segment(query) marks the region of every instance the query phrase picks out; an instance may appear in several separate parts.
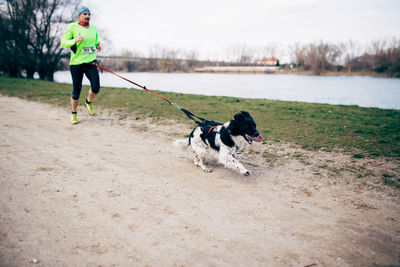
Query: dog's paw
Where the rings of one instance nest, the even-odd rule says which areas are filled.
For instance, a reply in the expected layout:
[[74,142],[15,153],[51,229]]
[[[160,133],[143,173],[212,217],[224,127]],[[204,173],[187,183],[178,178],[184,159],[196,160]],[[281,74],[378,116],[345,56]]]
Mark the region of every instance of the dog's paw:
[[247,170],[245,170],[240,173],[244,176],[250,176],[251,174],[251,172]]
[[213,172],[212,171],[212,169],[210,168],[203,168],[203,171],[207,173]]

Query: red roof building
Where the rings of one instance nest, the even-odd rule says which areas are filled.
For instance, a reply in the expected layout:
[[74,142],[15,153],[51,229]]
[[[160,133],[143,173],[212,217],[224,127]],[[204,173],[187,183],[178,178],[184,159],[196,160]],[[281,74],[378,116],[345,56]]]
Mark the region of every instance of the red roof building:
[[275,66],[279,64],[279,60],[273,56],[274,57],[266,57],[259,60],[257,62],[258,65]]

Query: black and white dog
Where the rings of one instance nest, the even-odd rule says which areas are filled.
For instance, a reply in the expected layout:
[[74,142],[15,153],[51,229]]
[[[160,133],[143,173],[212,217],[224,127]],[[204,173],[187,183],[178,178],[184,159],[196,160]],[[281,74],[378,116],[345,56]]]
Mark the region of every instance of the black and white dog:
[[200,124],[190,133],[188,146],[189,144],[192,148],[194,153],[194,164],[202,168],[206,172],[212,172],[211,168],[206,168],[205,161],[207,154],[212,151],[217,152],[219,162],[229,169],[238,170],[242,175],[247,176],[251,174],[236,158],[236,154],[246,142],[252,144],[253,141],[259,142],[263,139],[256,128],[256,124],[248,112],[242,111],[239,113],[234,115],[233,119],[223,124],[214,122],[206,121]]

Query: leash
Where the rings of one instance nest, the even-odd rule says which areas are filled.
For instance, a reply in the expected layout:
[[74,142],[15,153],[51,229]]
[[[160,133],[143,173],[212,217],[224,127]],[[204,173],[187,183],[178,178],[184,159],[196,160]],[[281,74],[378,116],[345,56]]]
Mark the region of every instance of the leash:
[[103,71],[103,70],[112,74],[128,82],[133,84],[146,91],[166,101],[183,112],[184,112],[186,116],[190,119],[194,121],[199,125],[207,120],[198,116],[195,115],[189,111],[180,107],[180,106],[168,99],[162,96],[151,90],[146,88],[146,86],[143,86],[132,81],[105,68],[94,62],[90,63],[90,64],[95,66],[101,70]]

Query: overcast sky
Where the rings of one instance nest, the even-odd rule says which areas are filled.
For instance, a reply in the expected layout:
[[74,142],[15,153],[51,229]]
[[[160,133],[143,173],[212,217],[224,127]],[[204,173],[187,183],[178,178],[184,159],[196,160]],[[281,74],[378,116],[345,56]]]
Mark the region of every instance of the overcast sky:
[[187,0],[84,0],[82,3],[88,6],[92,13],[92,23],[97,26],[101,33],[111,40],[117,53],[125,49],[139,52],[146,55],[150,47],[156,45],[173,49],[197,50],[200,58],[218,58],[230,47],[236,44],[243,44],[250,47],[262,47],[274,44],[284,47],[298,42],[303,43],[317,42],[321,40],[333,42],[339,42],[351,39],[361,44],[365,44],[377,39],[400,37],[400,0],[262,0],[199,0],[195,1]]

